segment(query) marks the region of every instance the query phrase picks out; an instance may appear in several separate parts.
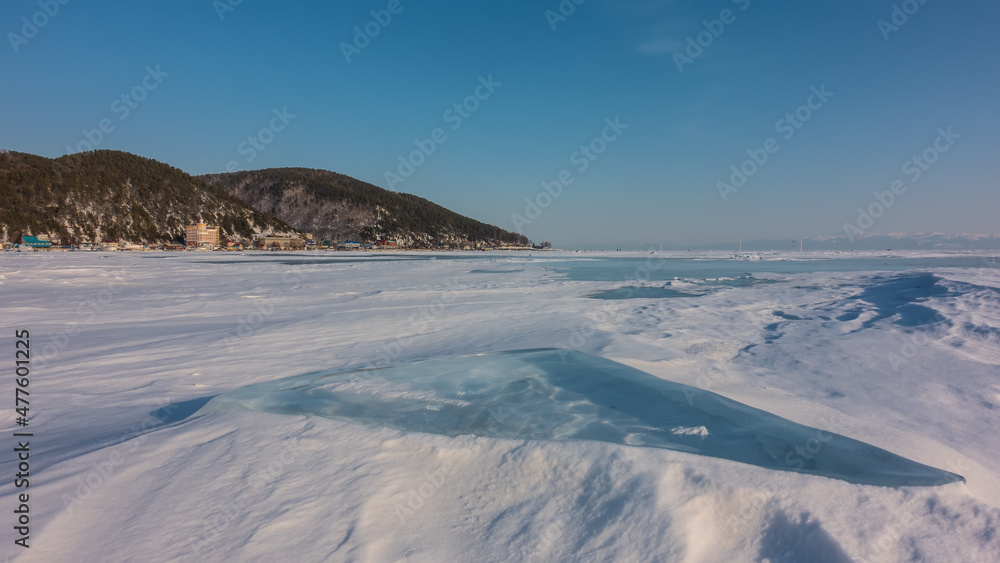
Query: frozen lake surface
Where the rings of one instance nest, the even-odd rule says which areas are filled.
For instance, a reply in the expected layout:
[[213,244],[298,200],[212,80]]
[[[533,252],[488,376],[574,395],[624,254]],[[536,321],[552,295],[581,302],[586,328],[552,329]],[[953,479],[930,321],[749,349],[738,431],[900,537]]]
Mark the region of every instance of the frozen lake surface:
[[[725,253],[651,252],[617,253],[536,252],[528,253],[0,254],[0,322],[11,357],[14,330],[31,330],[31,550],[4,543],[0,555],[27,561],[129,560],[474,561],[995,561],[1000,546],[1000,334],[1000,267],[991,253],[772,253],[757,261],[730,261]],[[18,491],[10,480],[0,483],[4,505],[14,506]],[[0,472],[16,473],[13,456],[0,456]]]

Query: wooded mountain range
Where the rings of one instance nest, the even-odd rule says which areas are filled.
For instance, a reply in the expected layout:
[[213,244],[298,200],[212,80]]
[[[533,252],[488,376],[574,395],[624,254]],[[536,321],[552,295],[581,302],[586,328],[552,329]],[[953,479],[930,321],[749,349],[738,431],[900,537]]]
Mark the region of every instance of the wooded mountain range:
[[14,242],[22,235],[47,235],[60,244],[75,244],[105,240],[153,243],[183,240],[186,225],[202,222],[220,227],[224,238],[248,242],[267,234],[294,234],[294,230],[278,218],[254,209],[241,200],[169,165],[125,152],[102,150],[64,156],[54,159],[18,152],[0,153],[0,237],[6,242]]
[[75,244],[107,240],[152,243],[183,240],[185,225],[204,223],[221,227],[222,238],[245,243],[270,235],[314,234],[317,238],[364,240],[386,239],[399,241],[404,246],[430,246],[440,243],[529,244],[527,237],[459,215],[425,199],[408,194],[392,192],[334,172],[294,168],[287,168],[194,177],[170,165],[121,151],[98,150],[52,159],[20,152],[0,152],[0,242],[14,242],[22,235],[47,235],[60,244]]

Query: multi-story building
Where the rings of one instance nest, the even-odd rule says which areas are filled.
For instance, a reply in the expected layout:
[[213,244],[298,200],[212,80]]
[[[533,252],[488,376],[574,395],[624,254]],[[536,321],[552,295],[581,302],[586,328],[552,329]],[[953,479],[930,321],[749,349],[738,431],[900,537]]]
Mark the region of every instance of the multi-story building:
[[218,246],[220,239],[220,228],[216,226],[208,226],[202,222],[198,224],[186,227],[186,237],[185,241],[187,246],[201,246],[207,243],[212,246]]
[[278,236],[265,236],[261,243],[264,248],[271,249],[300,249],[305,247],[305,240],[300,237]]

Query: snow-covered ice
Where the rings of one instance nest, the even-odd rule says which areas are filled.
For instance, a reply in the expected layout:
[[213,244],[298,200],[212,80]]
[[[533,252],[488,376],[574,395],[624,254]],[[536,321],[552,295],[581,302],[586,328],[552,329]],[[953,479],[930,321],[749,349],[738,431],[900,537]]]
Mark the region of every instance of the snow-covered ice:
[[[764,254],[761,261],[733,262],[713,253],[545,253],[523,254],[41,254],[0,253],[0,320],[12,366],[14,330],[32,331],[31,549],[13,546],[14,479],[0,482],[8,533],[0,554],[21,561],[137,560],[468,561],[997,561],[1000,538],[1000,271],[986,253],[843,253]],[[737,437],[741,429],[697,409],[677,417],[653,407],[671,389],[680,391],[680,406],[712,397],[760,416],[793,421],[781,431],[829,431],[890,455],[966,478],[940,486],[880,486],[773,468],[776,456]],[[796,452],[792,469],[843,462],[831,444],[793,433],[771,453]],[[631,374],[628,386],[579,385],[569,372]],[[3,424],[9,442],[0,464],[5,475],[15,474],[13,410]]]

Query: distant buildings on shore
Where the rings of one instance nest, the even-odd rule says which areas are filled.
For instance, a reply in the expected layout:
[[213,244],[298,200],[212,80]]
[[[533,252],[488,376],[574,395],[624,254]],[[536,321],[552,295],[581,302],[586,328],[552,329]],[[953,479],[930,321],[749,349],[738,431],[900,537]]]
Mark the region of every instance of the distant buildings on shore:
[[175,243],[151,245],[122,241],[106,240],[100,243],[87,243],[76,245],[59,245],[50,240],[47,235],[21,236],[15,244],[0,245],[3,250],[60,251],[71,250],[94,251],[146,251],[157,250],[172,251],[195,250],[209,251],[220,250],[264,250],[275,251],[320,250],[356,251],[369,250],[499,250],[531,250],[530,247],[511,245],[494,246],[483,242],[467,242],[453,245],[441,243],[413,248],[405,248],[396,241],[380,239],[373,242],[364,242],[349,240],[335,242],[328,240],[316,241],[312,235],[290,236],[267,235],[249,245],[221,239],[221,227],[199,223],[185,227],[185,244]]
[[306,246],[306,239],[302,237],[290,236],[269,236],[264,238],[261,245],[264,249],[273,250],[303,250]]

